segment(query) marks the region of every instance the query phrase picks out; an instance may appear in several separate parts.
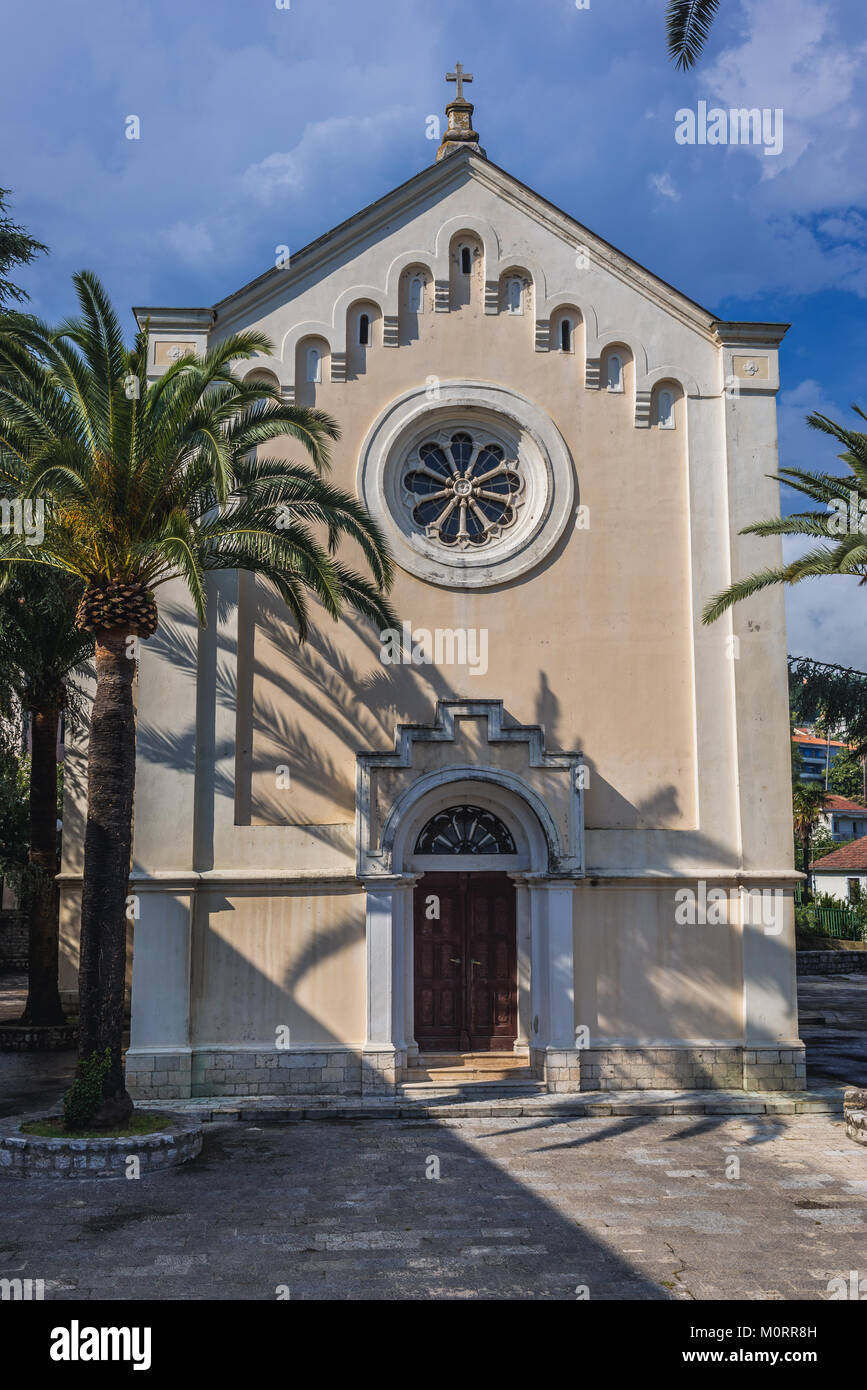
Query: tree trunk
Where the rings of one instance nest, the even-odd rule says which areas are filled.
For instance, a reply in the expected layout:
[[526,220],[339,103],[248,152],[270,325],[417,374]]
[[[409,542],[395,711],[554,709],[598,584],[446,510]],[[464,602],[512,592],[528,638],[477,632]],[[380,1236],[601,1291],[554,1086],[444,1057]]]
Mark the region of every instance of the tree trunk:
[[114,631],[98,634],[95,644],[96,690],[91,722],[88,758],[88,794],[81,921],[79,1063],[110,1051],[110,1067],[103,1084],[102,1103],[95,1122],[107,1125],[121,1123],[132,1113],[133,1105],[126,1091],[122,1053],[126,962],[126,902],[129,884],[132,814],[135,772],[135,717],[132,692],[135,662],[128,654],[125,632]]
[[30,837],[29,868],[25,892],[29,923],[29,981],[28,996],[22,1021],[32,1025],[55,1025],[64,1022],[58,987],[59,903],[57,884],[57,743],[59,711],[55,704],[31,709],[31,764],[29,798]]

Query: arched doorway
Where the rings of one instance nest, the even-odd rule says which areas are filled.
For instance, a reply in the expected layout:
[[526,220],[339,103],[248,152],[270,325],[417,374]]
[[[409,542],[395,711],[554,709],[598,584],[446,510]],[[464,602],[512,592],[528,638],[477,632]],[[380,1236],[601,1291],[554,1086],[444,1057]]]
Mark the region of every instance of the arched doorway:
[[424,875],[415,888],[414,919],[414,1036],[420,1052],[477,1052],[512,1051],[517,1038],[518,983],[515,886],[505,873],[434,873]]
[[[392,1094],[404,1079],[441,1082],[459,1066],[462,1080],[471,1057],[487,1056],[490,1062],[471,1068],[490,1076],[509,1049],[515,972],[508,946],[500,955],[506,965],[506,1003],[493,999],[503,1016],[488,1030],[494,1051],[470,1053],[467,1046],[475,1028],[473,1009],[466,1004],[466,976],[461,972],[453,1011],[416,1018],[416,903],[425,904],[438,885],[426,875],[467,875],[449,886],[467,895],[472,882],[489,873],[496,890],[514,903],[517,976],[517,1019],[511,1059],[556,1089],[567,1089],[573,1078],[560,1075],[575,1053],[574,976],[574,875],[581,873],[583,843],[578,754],[548,754],[539,728],[505,725],[500,701],[439,702],[435,726],[400,726],[394,754],[359,754],[357,837],[359,877],[366,888],[367,1033],[363,1054],[363,1090]],[[462,933],[461,946],[443,963],[453,967],[482,959]],[[428,1062],[430,1041],[449,1047],[457,1031],[459,1058]],[[485,913],[463,897],[455,907],[456,923]],[[467,722],[472,720],[489,756],[480,758],[477,744],[449,750],[448,745],[469,745]],[[512,839],[493,845],[485,836],[500,821]],[[526,747],[526,770],[512,752],[512,767],[502,766],[511,745]],[[444,843],[441,834],[456,807],[464,813]],[[493,820],[466,818],[473,807],[491,813]],[[509,923],[510,912],[495,908],[493,922]],[[496,968],[484,978],[497,988]],[[436,1024],[442,1039],[430,1038]]]
[[455,871],[434,870],[423,873],[414,889],[413,930],[414,979],[413,983],[415,1040],[421,1052],[474,1052],[512,1051],[518,1037],[518,952],[515,884],[505,871],[470,872],[465,866],[474,857],[514,856],[517,850],[511,833],[503,821],[487,808],[461,803],[437,812],[420,831],[414,848],[417,856],[455,856]]

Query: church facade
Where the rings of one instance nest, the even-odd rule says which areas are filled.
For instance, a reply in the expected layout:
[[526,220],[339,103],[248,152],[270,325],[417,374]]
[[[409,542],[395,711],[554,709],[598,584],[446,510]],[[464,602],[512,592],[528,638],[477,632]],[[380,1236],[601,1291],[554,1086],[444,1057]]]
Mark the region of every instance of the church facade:
[[[804,1084],[795,999],[787,681],[783,597],[773,589],[704,628],[702,605],[735,577],[774,561],[773,542],[738,535],[746,523],[778,511],[776,397],[782,325],[720,321],[488,160],[472,127],[472,106],[459,90],[436,162],[408,182],[211,309],[137,309],[150,322],[154,379],[177,356],[247,327],[265,331],[275,350],[238,368],[276,382],[285,399],[326,409],[340,424],[332,479],[357,494],[383,526],[397,566],[392,600],[403,626],[383,634],[351,616],[337,625],[320,616],[309,642],[300,646],[282,603],[250,575],[221,575],[211,589],[208,627],[201,630],[179,583],[160,590],[160,629],[142,648],[138,680],[138,754],[131,900],[135,905],[129,1088],[139,1098],[271,1094],[391,1095],[435,1058],[512,1057],[551,1091],[703,1087],[786,1090]],[[80,888],[80,844],[69,834],[61,883],[69,938]]]

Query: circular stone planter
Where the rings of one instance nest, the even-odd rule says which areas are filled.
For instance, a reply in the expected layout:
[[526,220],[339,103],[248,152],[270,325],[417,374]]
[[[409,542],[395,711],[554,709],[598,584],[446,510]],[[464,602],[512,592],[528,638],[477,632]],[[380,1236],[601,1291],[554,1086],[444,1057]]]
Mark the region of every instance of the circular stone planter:
[[849,1088],[844,1092],[844,1116],[846,1131],[849,1138],[858,1143],[867,1146],[867,1089]]
[[57,1115],[31,1116],[0,1121],[0,1175],[28,1178],[125,1178],[129,1172],[128,1159],[138,1158],[137,1176],[160,1171],[191,1160],[200,1152],[202,1145],[202,1123],[196,1118],[164,1114],[165,1128],[153,1133],[127,1137],[96,1138],[44,1137],[21,1133],[21,1125],[41,1119],[55,1119]]
[[78,1034],[77,1025],[69,1023],[47,1026],[36,1026],[15,1022],[10,1023],[4,1022],[0,1024],[0,1052],[37,1052],[67,1050],[75,1047]]

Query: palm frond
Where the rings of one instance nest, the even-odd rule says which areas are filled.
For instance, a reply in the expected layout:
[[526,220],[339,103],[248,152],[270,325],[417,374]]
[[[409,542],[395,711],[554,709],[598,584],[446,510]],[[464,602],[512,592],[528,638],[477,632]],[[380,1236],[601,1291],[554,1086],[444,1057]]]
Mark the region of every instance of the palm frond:
[[708,40],[719,6],[719,0],[669,0],[666,18],[667,40],[669,57],[681,71],[690,70],[698,61]]

